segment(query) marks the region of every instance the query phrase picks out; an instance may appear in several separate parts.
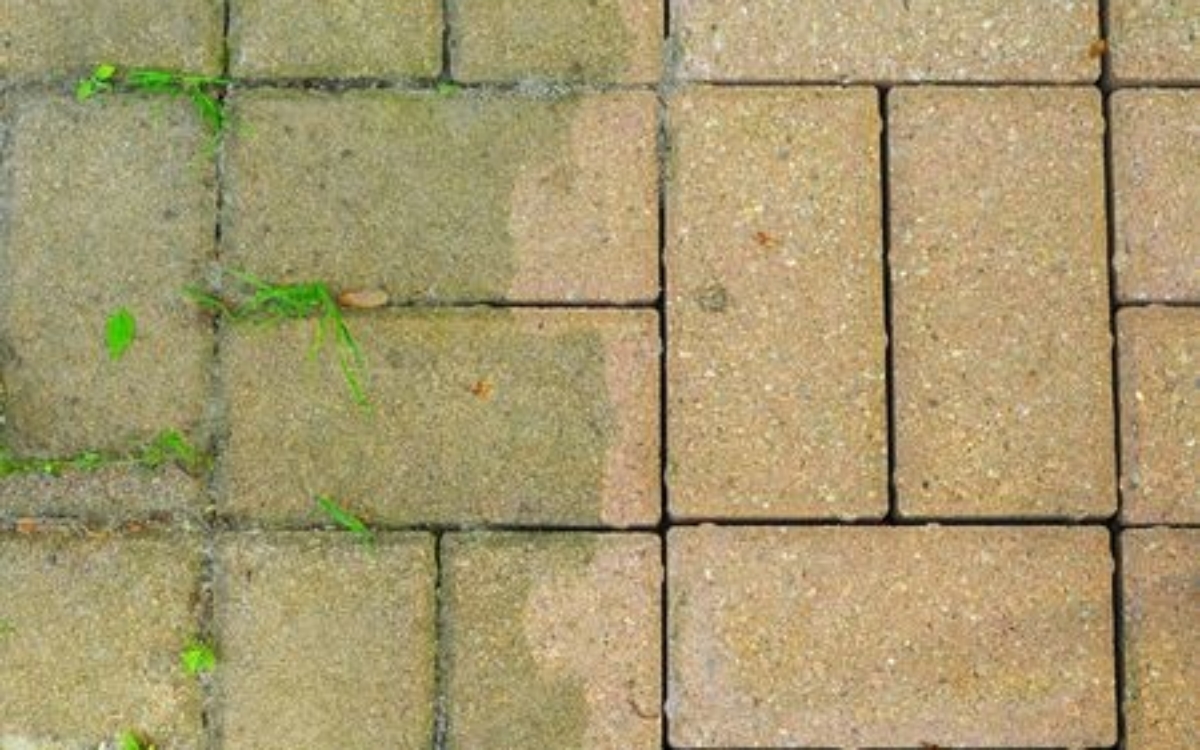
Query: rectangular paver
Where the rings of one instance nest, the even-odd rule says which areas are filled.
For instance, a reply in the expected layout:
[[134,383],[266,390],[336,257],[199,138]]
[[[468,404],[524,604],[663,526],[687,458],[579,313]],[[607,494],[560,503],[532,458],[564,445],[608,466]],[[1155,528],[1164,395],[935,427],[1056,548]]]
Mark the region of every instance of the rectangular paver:
[[0,519],[37,516],[70,517],[96,523],[103,523],[139,519],[197,519],[203,506],[204,494],[201,480],[174,466],[165,466],[153,471],[139,467],[110,467],[95,471],[69,471],[57,476],[30,474],[0,478]]
[[678,517],[881,517],[886,510],[886,425],[878,102],[874,90],[692,89],[670,102],[672,163],[668,197],[668,424],[671,513]]
[[691,748],[764,747],[1074,747],[1110,745],[1116,738],[1111,588],[1112,564],[1107,531],[1099,528],[933,528],[675,528],[668,534],[669,717],[673,744]]
[[447,536],[444,541],[443,656],[447,749],[498,748],[574,748],[624,750],[661,748],[661,618],[659,596],[663,576],[659,540],[651,535],[579,534],[485,534]]
[[358,92],[339,95],[289,92],[254,92],[236,96],[236,117],[253,127],[231,139],[227,152],[226,261],[268,278],[317,277],[338,285],[383,287],[397,300],[569,302],[651,300],[658,294],[656,101],[652,92],[579,95],[542,99],[515,95]]
[[892,311],[894,344],[896,480],[900,513],[910,516],[1016,517],[1109,515],[1116,506],[1102,135],[1104,126],[1097,91],[1065,89],[929,89],[896,89],[889,97]]
[[[209,327],[179,292],[184,286],[202,281],[204,265],[212,255],[215,220],[213,166],[204,155],[205,132],[188,103],[115,96],[82,104],[66,95],[14,95],[10,162],[5,165],[6,242],[0,248],[0,374],[6,394],[4,434],[10,449],[19,454],[66,454],[88,449],[123,451],[167,429],[191,430],[202,417],[208,388],[207,361],[212,345]],[[137,339],[120,360],[112,361],[105,345],[106,320],[121,307],[136,317]]]
[[1111,100],[1112,144],[1112,168],[1115,214],[1114,262],[1118,295],[1121,301],[1161,301],[1200,303],[1200,91],[1172,90],[1116,91]]
[[202,746],[200,685],[179,666],[179,654],[195,633],[200,618],[194,604],[200,588],[202,539],[191,536],[76,538],[59,533],[33,536],[0,536],[0,697],[0,746],[6,750],[94,748],[126,731],[139,733],[165,750],[199,750]]
[[1189,750],[1200,745],[1200,631],[1196,626],[1200,616],[1200,529],[1154,529],[1123,532],[1121,539],[1123,578],[1124,668],[1124,711],[1127,737],[1124,746],[1128,750]]
[[433,536],[418,534],[382,534],[371,548],[362,545],[346,534],[227,534],[218,540],[215,598],[215,630],[220,654],[215,705],[224,744],[231,748],[294,750],[301,747],[426,749],[433,735],[435,647],[435,565]]
[[229,402],[230,435],[223,466],[229,513],[270,522],[304,522],[319,519],[312,496],[332,494],[376,519],[400,523],[654,524],[660,515],[657,316],[649,312],[520,311],[456,311],[353,317],[348,321],[368,360],[370,411],[352,403],[332,357],[308,359],[312,328],[302,323],[273,330],[239,330],[223,346]]
[[231,0],[229,29],[230,69],[234,76],[261,78],[433,78],[440,72],[442,61],[443,14],[441,0],[341,0],[332,3],[321,0]]
[[467,82],[539,80],[637,83],[652,83],[658,79],[662,62],[663,0],[450,0],[450,40],[453,78]]
[[1107,7],[1109,15],[1109,40],[1113,80],[1119,84],[1158,83],[1200,83],[1200,0],[1108,0]]
[[1121,433],[1122,519],[1129,523],[1200,523],[1200,309],[1153,307],[1121,310],[1118,317]]
[[1089,53],[1100,32],[1097,0],[975,0],[971,2],[933,2],[929,0],[672,0],[672,29],[678,40],[682,76],[702,80],[867,81],[940,81],[1093,82],[1100,72],[1098,56]]

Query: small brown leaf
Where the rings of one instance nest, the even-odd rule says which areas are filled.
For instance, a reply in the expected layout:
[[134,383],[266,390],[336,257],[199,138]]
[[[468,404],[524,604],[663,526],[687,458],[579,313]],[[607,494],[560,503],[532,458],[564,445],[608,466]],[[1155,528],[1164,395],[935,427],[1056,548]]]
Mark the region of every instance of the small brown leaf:
[[762,247],[767,248],[771,248],[776,247],[779,243],[778,239],[764,231],[757,231],[754,235],[755,242]]
[[1104,55],[1108,48],[1108,44],[1106,40],[1101,38],[1095,40],[1089,45],[1088,52],[1088,57],[1091,59],[1098,59]]
[[36,533],[39,527],[38,521],[33,518],[24,517],[16,520],[15,525],[15,532],[26,535]]
[[389,298],[387,292],[381,289],[365,289],[363,290],[350,290],[344,291],[338,295],[337,302],[341,307],[356,309],[369,309],[382,307],[388,304]]
[[471,386],[469,390],[472,394],[481,399],[485,400],[490,398],[494,391],[494,387],[492,383],[485,379],[481,379]]

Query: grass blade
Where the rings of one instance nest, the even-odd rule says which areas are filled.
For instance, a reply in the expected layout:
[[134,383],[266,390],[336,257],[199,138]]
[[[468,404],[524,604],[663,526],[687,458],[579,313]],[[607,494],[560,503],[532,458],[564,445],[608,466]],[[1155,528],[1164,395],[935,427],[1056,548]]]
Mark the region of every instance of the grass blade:
[[369,546],[374,544],[375,539],[374,534],[365,523],[356,516],[343,508],[331,498],[327,496],[317,496],[314,500],[327,517],[340,527],[349,532],[359,541]]
[[121,358],[132,344],[136,336],[137,329],[135,317],[127,308],[122,307],[110,315],[106,322],[106,343],[110,359],[115,361]]

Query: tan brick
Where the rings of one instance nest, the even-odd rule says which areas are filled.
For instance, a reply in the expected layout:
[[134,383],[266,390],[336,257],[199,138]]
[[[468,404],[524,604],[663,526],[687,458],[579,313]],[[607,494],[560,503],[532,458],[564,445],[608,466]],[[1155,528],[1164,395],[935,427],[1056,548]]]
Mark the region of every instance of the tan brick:
[[1122,519],[1129,523],[1200,523],[1200,387],[1200,309],[1150,307],[1143,309],[1126,309],[1119,312],[1120,398],[1122,453]]
[[374,519],[398,523],[543,523],[635,525],[656,523],[660,513],[657,316],[647,312],[581,312],[520,310],[367,315],[350,318],[349,324],[368,360],[370,411],[353,404],[332,357],[306,359],[313,328],[302,323],[275,329],[238,330],[223,347],[229,398],[230,435],[223,466],[229,512],[270,522],[308,522],[322,518],[313,504],[313,495],[332,494]]
[[1173,301],[1200,302],[1200,120],[1200,91],[1118,91],[1111,99],[1113,158],[1112,165],[1116,231],[1114,260],[1118,294],[1121,301]]
[[1071,89],[937,89],[897,89],[889,98],[892,307],[897,487],[901,514],[920,517],[1104,516],[1115,511],[1116,495],[1102,139],[1103,125],[1097,92]]
[[103,523],[146,518],[161,519],[173,517],[196,519],[203,507],[204,495],[200,480],[171,465],[153,471],[140,467],[116,466],[94,471],[68,471],[57,477],[31,473],[0,478],[0,517],[71,517],[95,523]]
[[233,75],[244,77],[402,78],[435,77],[441,69],[443,22],[441,0],[405,0],[399,3],[382,0],[341,0],[332,3],[321,0],[232,0],[230,4],[230,65]]
[[672,743],[688,747],[1007,746],[1100,746],[1116,741],[1111,590],[1112,563],[1108,535],[1100,528],[928,528],[675,528],[668,537],[669,711]]
[[1109,40],[1113,78],[1118,84],[1141,83],[1200,83],[1200,0],[1110,0],[1107,4],[1109,16]]
[[1093,82],[1101,72],[1098,57],[1089,53],[1099,34],[1097,0],[1049,2],[1042,0],[975,0],[971,2],[937,2],[930,0],[757,0],[671,0],[673,33],[678,39],[682,73],[686,78],[709,80],[771,80],[832,82],[861,81],[938,81]]
[[566,302],[653,300],[658,288],[656,101],[652,92],[575,95],[549,99],[467,92],[447,97],[430,93],[354,92],[337,95],[277,91],[246,93],[235,98],[237,118],[254,126],[232,137],[228,150],[227,261],[268,278],[303,280],[312,275],[340,286],[384,286],[397,300]]
[[574,748],[624,750],[660,748],[661,644],[660,593],[662,574],[659,540],[649,535],[577,534],[454,534],[444,540],[444,668],[446,691],[447,748]]
[[874,90],[767,90],[694,89],[671,101],[672,169],[668,209],[669,475],[672,515],[692,517],[879,517],[886,511],[886,436],[884,382],[884,319],[882,298],[878,104]]
[[1200,619],[1200,591],[1196,584],[1200,577],[1200,529],[1154,529],[1123,532],[1121,538],[1123,578],[1124,667],[1125,677],[1123,702],[1127,736],[1125,746],[1129,750],[1190,750],[1200,742],[1200,631],[1195,625]]

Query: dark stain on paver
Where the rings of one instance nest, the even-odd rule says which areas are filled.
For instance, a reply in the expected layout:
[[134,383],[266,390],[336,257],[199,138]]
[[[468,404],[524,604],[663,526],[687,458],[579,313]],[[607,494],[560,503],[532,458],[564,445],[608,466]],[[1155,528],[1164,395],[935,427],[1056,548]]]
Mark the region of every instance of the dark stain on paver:
[[727,289],[722,285],[718,283],[714,283],[702,288],[697,296],[697,302],[703,311],[714,313],[723,313],[729,305],[729,295]]

